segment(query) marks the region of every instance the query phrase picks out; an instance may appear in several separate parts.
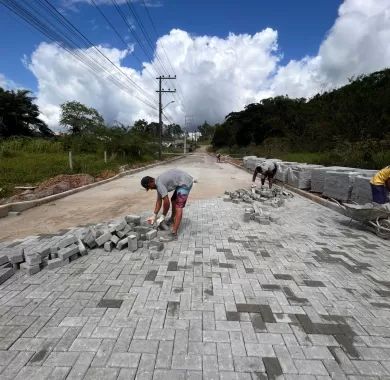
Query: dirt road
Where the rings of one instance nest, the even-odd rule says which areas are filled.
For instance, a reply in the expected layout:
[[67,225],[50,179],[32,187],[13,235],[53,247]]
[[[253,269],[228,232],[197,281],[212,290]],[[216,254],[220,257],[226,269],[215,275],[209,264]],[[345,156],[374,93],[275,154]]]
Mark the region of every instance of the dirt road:
[[191,192],[189,201],[214,197],[223,195],[224,190],[234,190],[250,183],[250,175],[239,169],[227,163],[216,163],[215,159],[201,152],[197,154],[132,175],[102,185],[26,211],[19,216],[0,218],[0,241],[17,239],[32,235],[54,233],[62,229],[76,226],[105,221],[131,213],[140,213],[148,210],[152,213],[156,196],[154,191],[145,192],[140,185],[140,179],[145,175],[157,176],[164,171],[176,167],[188,172],[197,180]]

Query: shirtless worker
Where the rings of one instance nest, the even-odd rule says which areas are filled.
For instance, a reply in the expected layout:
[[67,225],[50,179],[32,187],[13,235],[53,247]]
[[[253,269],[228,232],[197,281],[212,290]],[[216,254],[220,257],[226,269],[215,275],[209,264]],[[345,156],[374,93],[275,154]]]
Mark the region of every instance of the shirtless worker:
[[160,240],[166,242],[174,240],[177,240],[177,234],[182,218],[184,208],[193,184],[193,179],[190,175],[183,171],[178,169],[172,169],[163,173],[156,178],[148,176],[143,177],[140,184],[147,190],[157,190],[157,198],[154,211],[154,215],[147,219],[148,223],[153,224],[156,222],[158,214],[162,206],[163,209],[162,215],[165,219],[169,211],[170,205],[168,194],[169,192],[174,191],[174,192],[171,198],[172,205],[171,218],[167,223],[172,225],[171,233],[165,237],[161,237]]
[[255,181],[258,173],[259,174],[261,175],[261,182],[262,186],[264,186],[265,180],[267,177],[269,184],[269,188],[271,189],[272,187],[273,179],[277,171],[277,166],[275,162],[271,160],[265,160],[259,165],[255,168],[253,175],[252,182],[253,182],[252,187],[255,187]]
[[387,166],[378,172],[371,178],[370,183],[372,192],[372,196],[373,202],[380,204],[384,204],[390,201],[388,197],[390,189],[390,166]]

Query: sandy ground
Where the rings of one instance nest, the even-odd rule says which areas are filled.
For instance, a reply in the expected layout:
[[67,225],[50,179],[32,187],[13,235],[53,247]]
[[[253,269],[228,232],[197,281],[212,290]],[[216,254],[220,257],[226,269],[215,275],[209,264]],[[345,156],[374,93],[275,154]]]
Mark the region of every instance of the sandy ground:
[[250,175],[239,169],[227,163],[216,163],[215,158],[200,152],[171,163],[162,165],[133,175],[128,176],[32,209],[27,210],[20,215],[0,219],[0,241],[17,239],[32,235],[54,233],[62,229],[110,220],[117,217],[131,213],[140,213],[148,210],[153,211],[156,191],[145,192],[140,185],[140,179],[145,175],[156,176],[168,169],[179,168],[191,174],[198,182],[194,184],[188,203],[192,200],[205,199],[223,195],[225,190],[233,190],[250,184],[251,180]]

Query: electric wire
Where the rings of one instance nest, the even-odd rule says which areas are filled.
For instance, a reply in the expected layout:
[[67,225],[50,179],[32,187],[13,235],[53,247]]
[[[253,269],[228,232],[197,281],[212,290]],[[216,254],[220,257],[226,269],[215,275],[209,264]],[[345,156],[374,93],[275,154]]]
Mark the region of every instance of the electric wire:
[[[110,20],[105,14],[101,8],[96,2],[95,0],[90,0],[101,16],[106,22],[126,48],[130,47],[129,46],[129,45],[124,39],[117,29]],[[154,73],[152,73],[145,67],[144,66],[142,61],[138,56],[134,50],[133,49],[132,54],[137,61],[143,69],[148,75],[152,80],[157,75],[158,75],[156,71],[153,66],[151,67],[154,71]]]
[[[158,109],[149,100],[151,95],[145,91],[104,54],[101,50],[97,48],[72,24],[46,0],[40,0],[36,3],[22,5],[14,0],[0,0],[7,8],[43,34],[52,41],[71,54],[76,59],[86,66],[97,75],[101,76],[102,71],[109,75],[104,79],[108,79],[116,86],[127,92],[152,109]],[[69,34],[64,34],[64,30],[59,32],[57,30],[58,25],[54,25],[52,21],[48,20],[46,13],[42,18],[42,9],[37,9],[38,2],[45,11],[46,10],[58,24],[67,30]],[[103,58],[111,64],[122,76],[119,78],[102,63]],[[88,53],[94,53],[99,59],[94,59],[82,49],[90,49]],[[147,98],[147,99],[142,98],[134,93],[134,88]]]

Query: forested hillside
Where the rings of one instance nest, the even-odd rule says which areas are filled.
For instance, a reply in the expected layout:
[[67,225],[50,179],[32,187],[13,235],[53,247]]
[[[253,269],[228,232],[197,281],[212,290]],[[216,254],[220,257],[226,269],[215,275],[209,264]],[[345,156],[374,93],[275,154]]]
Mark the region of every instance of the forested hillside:
[[380,151],[387,151],[390,147],[390,68],[372,74],[355,78],[347,85],[335,90],[316,95],[311,99],[292,99],[282,96],[262,100],[261,102],[246,106],[244,110],[230,113],[226,118],[223,124],[217,125],[212,143],[215,148],[228,147],[244,147],[249,145],[264,146],[271,145],[284,152],[328,152],[346,145],[355,147],[365,156],[366,166],[371,166],[369,162],[373,153]]

